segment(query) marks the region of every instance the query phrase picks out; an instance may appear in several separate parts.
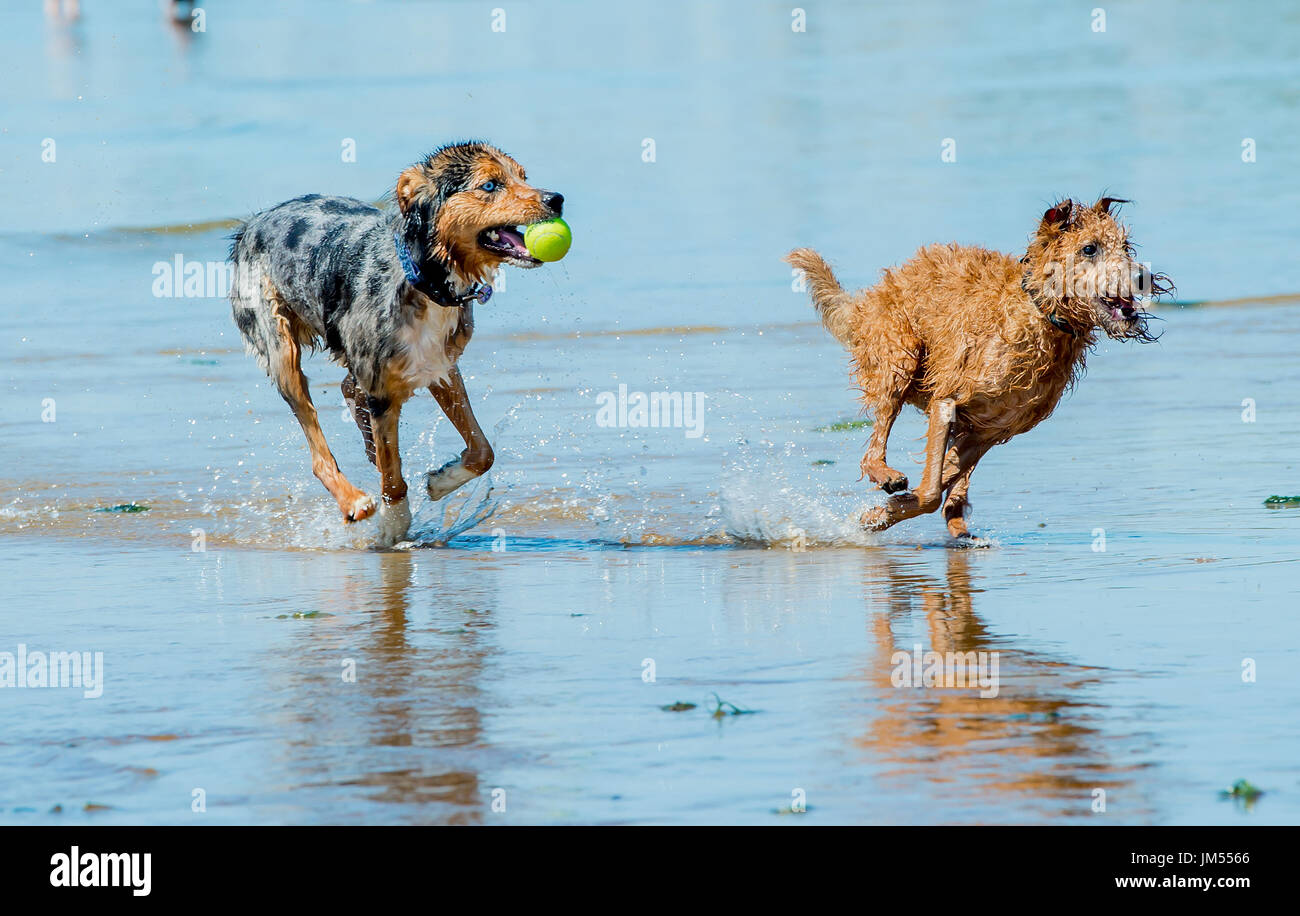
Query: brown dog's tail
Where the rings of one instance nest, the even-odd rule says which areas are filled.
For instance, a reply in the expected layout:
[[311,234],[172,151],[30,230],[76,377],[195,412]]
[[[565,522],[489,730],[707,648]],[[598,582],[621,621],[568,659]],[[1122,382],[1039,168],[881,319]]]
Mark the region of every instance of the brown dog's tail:
[[832,269],[820,255],[811,249],[801,248],[790,252],[784,260],[803,273],[807,283],[813,304],[825,326],[832,336],[848,347],[850,341],[850,333],[853,325],[850,307],[853,297],[837,282]]

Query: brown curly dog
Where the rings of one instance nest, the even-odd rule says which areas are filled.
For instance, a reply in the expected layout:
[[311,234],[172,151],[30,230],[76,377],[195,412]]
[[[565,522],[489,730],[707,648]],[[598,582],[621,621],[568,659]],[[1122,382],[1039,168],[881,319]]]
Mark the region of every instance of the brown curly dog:
[[[988,449],[1030,429],[1049,416],[1080,373],[1099,329],[1113,339],[1153,340],[1137,297],[1156,297],[1173,291],[1168,279],[1136,263],[1126,228],[1112,215],[1112,206],[1126,201],[1104,197],[1091,207],[1067,199],[1046,211],[1022,259],[982,248],[952,244],[926,246],[901,267],[885,270],[878,285],[852,295],[839,286],[830,267],[814,250],[793,250],[785,260],[805,274],[814,305],[828,331],[848,349],[865,406],[874,415],[874,427],[862,465],[863,474],[892,495],[884,505],[864,512],[863,525],[880,531],[903,520],[942,508],[951,536],[970,538],[965,520],[970,474]],[[907,477],[887,464],[886,451],[890,429],[904,404],[910,404],[929,414],[925,467],[919,488],[909,493]]]

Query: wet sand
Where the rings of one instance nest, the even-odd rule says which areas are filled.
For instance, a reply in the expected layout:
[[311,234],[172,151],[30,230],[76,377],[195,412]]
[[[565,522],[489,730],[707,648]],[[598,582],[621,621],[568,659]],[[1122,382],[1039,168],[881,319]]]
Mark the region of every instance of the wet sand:
[[[1046,427],[991,454],[975,480],[973,526],[994,548],[952,551],[936,517],[867,536],[851,520],[878,496],[854,479],[864,431],[815,432],[853,409],[833,373],[810,370],[800,392],[717,391],[703,440],[594,428],[592,398],[543,371],[500,374],[482,412],[497,421],[498,469],[465,502],[496,514],[439,547],[444,517],[417,502],[421,546],[386,553],[367,548],[363,525],[347,531],[305,466],[304,450],[264,385],[251,393],[259,412],[228,411],[224,403],[156,423],[212,442],[212,427],[230,429],[225,464],[101,478],[6,482],[0,560],[11,589],[9,641],[106,653],[105,695],[92,701],[71,690],[0,691],[13,726],[0,757],[4,821],[191,822],[191,790],[207,791],[206,822],[779,822],[795,788],[805,790],[809,822],[1089,822],[1094,788],[1106,789],[1108,822],[1292,822],[1297,814],[1290,720],[1297,625],[1290,610],[1300,537],[1300,510],[1264,507],[1295,471],[1263,459],[1284,449],[1295,396],[1268,401],[1254,424],[1242,424],[1236,393],[1297,388],[1257,377],[1273,338],[1233,332],[1243,316],[1300,332],[1300,311],[1201,309],[1171,315],[1165,341],[1152,347],[1106,347],[1083,385]],[[936,651],[1000,653],[1000,695],[983,700],[974,689],[894,688],[891,655],[919,644]],[[674,334],[559,342],[552,358],[619,361],[601,347],[685,353],[702,366],[719,336]],[[200,387],[184,373],[248,381],[243,354],[217,354],[215,367],[155,353],[156,391]],[[753,356],[802,345],[812,366],[830,367],[837,357],[811,326],[750,332]],[[1271,791],[1249,812],[1215,794],[1242,776]],[[499,337],[484,346],[505,366],[525,362],[530,341]],[[408,446],[408,468],[451,451],[441,425],[429,450]],[[896,435],[903,452],[921,433],[921,417],[905,416]],[[1213,349],[1229,375],[1209,380],[1195,370]],[[754,714],[712,719],[713,694]],[[1259,682],[1241,683],[1242,658],[1256,660]],[[495,788],[506,789],[506,812],[490,810]],[[1186,437],[1220,444],[1208,453],[1183,444]],[[134,501],[148,512],[95,512]],[[754,416],[772,402],[782,407],[762,424]],[[194,529],[204,529],[206,551],[193,551]],[[342,681],[345,660],[355,662],[356,682]],[[221,448],[191,450],[215,461]]]

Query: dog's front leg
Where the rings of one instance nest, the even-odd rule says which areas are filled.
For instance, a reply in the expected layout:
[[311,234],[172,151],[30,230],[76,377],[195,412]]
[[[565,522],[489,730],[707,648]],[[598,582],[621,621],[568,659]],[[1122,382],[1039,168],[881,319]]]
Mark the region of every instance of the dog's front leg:
[[935,399],[931,402],[926,451],[926,461],[920,485],[916,491],[893,495],[885,504],[863,514],[861,524],[870,530],[883,530],[905,519],[935,511],[939,507],[943,493],[943,473],[945,458],[956,417],[956,402],[951,398]]
[[453,366],[445,383],[430,385],[430,391],[467,445],[460,457],[426,474],[426,489],[431,500],[441,499],[469,481],[483,474],[491,467],[494,458],[492,450],[473,413],[458,367]]
[[372,397],[367,399],[367,408],[373,435],[376,463],[382,477],[382,498],[379,516],[379,532],[377,540],[380,546],[389,547],[404,539],[408,531],[411,519],[407,494],[407,486],[403,478],[398,440],[398,427],[401,405]]

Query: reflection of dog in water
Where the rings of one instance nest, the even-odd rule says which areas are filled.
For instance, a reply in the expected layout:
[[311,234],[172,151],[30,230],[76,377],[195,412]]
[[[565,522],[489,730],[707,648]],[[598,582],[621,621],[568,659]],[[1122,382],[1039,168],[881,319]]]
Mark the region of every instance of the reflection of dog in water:
[[[864,555],[863,592],[873,650],[865,660],[864,681],[873,691],[869,721],[856,741],[866,753],[879,758],[911,791],[921,785],[961,802],[963,784],[980,789],[965,801],[975,805],[1025,804],[1028,799],[1086,814],[1091,791],[1121,789],[1131,780],[1120,762],[1112,758],[1108,741],[1094,726],[1095,685],[1107,676],[1105,669],[1090,669],[1022,646],[990,630],[975,605],[987,595],[972,567],[979,567],[966,551],[947,551],[940,562],[947,570],[936,577],[929,562],[902,562],[874,551]],[[899,683],[900,655],[912,659],[919,642],[924,650],[973,662],[981,654],[997,656],[996,696],[982,696],[977,674],[968,669],[965,688],[951,684]]]
[[[950,535],[970,537],[965,520],[970,474],[987,450],[1033,428],[1050,414],[1080,372],[1099,330],[1116,339],[1152,340],[1136,296],[1172,292],[1166,277],[1152,274],[1135,261],[1127,230],[1110,212],[1118,200],[1105,197],[1092,207],[1065,200],[1045,212],[1022,259],[977,247],[938,245],[925,247],[903,266],[886,270],[878,285],[853,295],[843,290],[824,259],[810,249],[793,250],[786,260],[805,273],[814,305],[828,330],[849,350],[866,407],[874,413],[874,427],[862,466],[862,473],[891,495],[885,505],[863,514],[863,525],[875,531],[942,507]],[[905,403],[929,412],[926,462],[919,488],[909,492],[907,477],[886,463],[887,440],[894,421]]]

